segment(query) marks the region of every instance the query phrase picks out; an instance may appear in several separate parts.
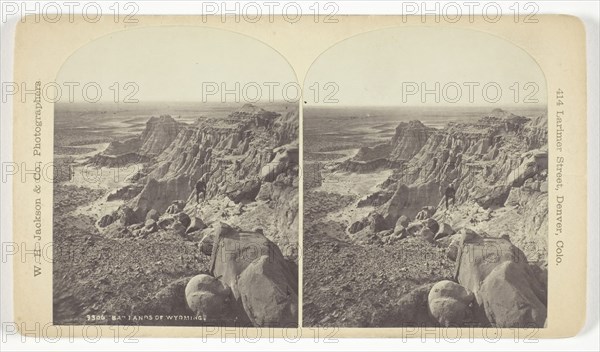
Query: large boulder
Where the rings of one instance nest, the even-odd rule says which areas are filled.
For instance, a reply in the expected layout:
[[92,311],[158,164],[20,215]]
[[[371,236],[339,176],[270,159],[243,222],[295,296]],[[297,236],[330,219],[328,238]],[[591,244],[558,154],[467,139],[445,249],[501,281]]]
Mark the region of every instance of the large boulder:
[[297,326],[298,284],[298,273],[283,256],[279,248],[262,234],[254,232],[245,232],[224,223],[220,223],[215,227],[213,249],[211,259],[210,272],[231,288],[235,303],[246,313],[248,319],[256,326],[268,326],[291,327]]
[[410,219],[406,216],[405,215],[401,215],[398,219],[395,226],[395,229],[399,229],[399,227],[406,228],[407,228],[410,223]]
[[126,206],[121,206],[118,211],[117,217],[118,215],[119,223],[123,226],[128,226],[137,222],[137,220],[134,212],[130,207]]
[[369,225],[371,232],[376,233],[387,229],[388,227],[386,221],[382,215],[378,213],[373,213],[369,215],[368,220]]
[[454,282],[448,280],[444,280],[435,284],[430,291],[428,297],[428,304],[430,313],[435,320],[441,325],[446,327],[455,326],[463,326],[472,320],[472,314],[469,306],[475,299],[473,293],[469,292],[462,286]]
[[426,227],[435,234],[436,233],[437,233],[439,229],[439,225],[437,221],[432,218],[427,218],[427,219],[423,221],[424,226]]
[[433,242],[434,241],[435,233],[432,231],[427,227],[423,226],[420,231],[418,236],[424,239],[429,242]]
[[526,326],[543,328],[547,312],[547,294],[545,288],[531,268],[524,253],[506,238],[483,237],[469,230],[464,229],[456,236],[449,247],[454,247],[456,265],[455,274],[456,281],[475,294],[478,310],[478,316],[488,324],[501,328],[521,327]]
[[[538,291],[543,290],[533,276],[526,266],[512,261],[505,261],[500,264],[485,278],[480,287],[478,294],[487,318],[493,326],[502,327],[544,327],[547,316],[546,304],[538,296]],[[532,278],[536,281],[531,282]]]
[[233,314],[230,303],[233,298],[231,291],[223,282],[209,275],[201,274],[192,278],[186,286],[185,291],[186,301],[189,307],[197,316],[201,317],[206,321],[216,321],[220,322],[230,320]]
[[279,270],[288,263],[281,262],[278,266],[270,262],[271,258],[267,255],[263,255],[258,259],[252,262],[240,275],[238,281],[238,287],[244,308],[251,322],[256,326],[282,326],[286,327],[291,326],[295,326],[297,322],[297,294],[293,291],[289,282],[290,278],[286,276],[290,274],[285,270]]
[[175,216],[178,221],[185,227],[187,228],[190,225],[191,221],[190,217],[185,213],[184,212],[180,212]]
[[246,202],[251,202],[255,200],[257,196],[261,186],[261,182],[258,180],[252,179],[254,180],[248,180],[244,182],[240,181],[232,184],[227,187],[226,192],[229,199],[235,203]]
[[399,300],[394,302],[386,309],[380,310],[380,314],[373,314],[370,326],[385,327],[420,326],[435,326],[437,322],[432,317],[428,308],[428,295],[433,285],[432,282],[415,288],[408,293],[402,296]]
[[[186,286],[192,277],[185,277],[176,280],[170,283],[155,294],[150,303],[146,305],[147,310],[139,313],[145,314],[176,315],[189,315],[193,314],[186,301],[185,290]],[[163,322],[159,322],[158,325]]]
[[193,217],[186,231],[188,234],[196,231],[200,231],[206,228],[206,224],[198,217]]

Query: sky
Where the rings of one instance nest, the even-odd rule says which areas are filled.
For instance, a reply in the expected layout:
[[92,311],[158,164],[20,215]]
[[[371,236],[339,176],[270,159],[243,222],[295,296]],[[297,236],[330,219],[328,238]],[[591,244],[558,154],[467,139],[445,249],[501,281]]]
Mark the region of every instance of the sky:
[[96,86],[102,90],[100,102],[109,102],[115,100],[115,92],[119,92],[117,100],[122,101],[128,97],[137,99],[141,102],[186,102],[209,101],[218,102],[222,100],[222,94],[231,91],[238,94],[224,94],[224,101],[233,102],[237,99],[250,102],[257,99],[263,101],[283,99],[283,85],[289,84],[286,98],[298,97],[296,76],[290,65],[279,53],[260,41],[237,33],[203,27],[170,27],[133,29],[112,34],[95,40],[74,52],[62,66],[57,76],[57,83],[78,82],[82,93],[84,85],[93,82],[87,89],[87,94],[74,94],[77,103],[96,100]]
[[[364,33],[337,43],[317,57],[307,73],[304,85],[304,106],[492,106],[497,107],[543,105],[547,101],[545,78],[536,62],[524,51],[506,40],[482,32],[452,27],[421,27],[391,28]],[[76,102],[98,100],[102,102],[134,100],[141,102],[220,102],[237,103],[294,100],[300,97],[294,69],[276,50],[258,40],[232,32],[204,27],[174,26],[134,29],[111,34],[93,41],[73,53],[63,65],[57,77],[57,83],[76,82],[80,84],[74,96]],[[94,84],[83,94],[81,87],[90,82]]]
[[[398,27],[360,34],[334,45],[316,59],[306,76],[305,87],[320,87],[322,94],[326,84],[332,81],[336,86],[329,85],[330,100],[338,100],[338,105],[375,106],[409,105],[414,106],[442,106],[446,105],[505,106],[518,105],[543,104],[547,101],[545,77],[536,62],[524,51],[506,40],[482,32],[448,27]],[[316,105],[327,105],[322,96]]]

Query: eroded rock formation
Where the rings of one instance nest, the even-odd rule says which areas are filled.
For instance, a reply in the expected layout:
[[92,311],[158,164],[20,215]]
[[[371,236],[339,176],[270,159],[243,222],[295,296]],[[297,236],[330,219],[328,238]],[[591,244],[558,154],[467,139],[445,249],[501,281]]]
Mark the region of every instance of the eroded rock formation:
[[[343,167],[349,171],[361,171],[359,165],[377,160],[393,170],[393,174],[382,185],[378,191],[359,201],[357,206],[374,206],[376,212],[385,218],[388,228],[394,228],[398,218],[403,215],[413,219],[424,206],[435,206],[438,210],[433,217],[456,229],[470,225],[494,236],[506,234],[530,256],[540,258],[545,257],[545,248],[547,220],[547,119],[545,115],[533,118],[522,117],[500,109],[496,109],[475,122],[450,123],[443,129],[430,128],[417,121],[399,123],[391,142],[372,148],[363,148]],[[456,190],[455,210],[447,212],[444,200],[444,191],[451,182]],[[495,230],[491,224],[498,225]]]

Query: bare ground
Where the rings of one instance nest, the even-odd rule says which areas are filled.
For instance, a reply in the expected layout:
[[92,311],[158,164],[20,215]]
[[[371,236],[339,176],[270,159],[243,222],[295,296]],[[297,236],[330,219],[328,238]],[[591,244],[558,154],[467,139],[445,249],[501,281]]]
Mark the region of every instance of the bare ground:
[[[331,204],[334,197],[323,192],[310,192],[308,197],[312,197],[310,202],[304,201],[305,210],[303,273],[303,318],[305,326],[329,326],[352,327],[387,326],[402,326],[404,319],[402,310],[398,302],[410,292],[424,285],[452,277],[454,265],[446,256],[446,246],[429,243],[420,238],[411,237],[391,245],[359,245],[350,243],[345,231],[348,225],[345,221],[335,221],[327,220],[321,215],[347,206],[347,202],[343,197],[337,198],[337,204]],[[319,206],[319,210],[312,209],[312,205]]]

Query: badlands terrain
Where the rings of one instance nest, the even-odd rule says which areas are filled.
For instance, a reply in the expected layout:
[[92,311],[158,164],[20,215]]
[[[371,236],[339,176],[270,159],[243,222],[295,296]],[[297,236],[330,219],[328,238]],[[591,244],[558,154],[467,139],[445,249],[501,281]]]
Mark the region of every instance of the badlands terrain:
[[[305,326],[375,327],[380,326],[461,326],[540,327],[545,325],[547,297],[547,118],[544,111],[527,111],[518,115],[501,109],[452,111],[410,111],[394,115],[392,109],[379,109],[372,113],[367,108],[304,110],[304,198],[303,317]],[[456,190],[455,203],[446,208],[444,194],[450,182]]]
[[[54,318],[56,323],[71,324],[219,325],[293,326],[297,323],[298,163],[298,112],[294,105],[271,104],[263,108],[248,104],[243,106],[187,104],[158,104],[142,106],[58,106],[56,112],[55,141],[54,238],[55,247],[54,280]],[[228,250],[238,256],[249,249],[259,250],[255,256],[234,260],[220,256]],[[194,185],[201,177],[206,183],[205,197],[196,202]],[[275,299],[279,305],[266,307],[259,295]],[[228,281],[230,273],[247,279],[238,282]]]

